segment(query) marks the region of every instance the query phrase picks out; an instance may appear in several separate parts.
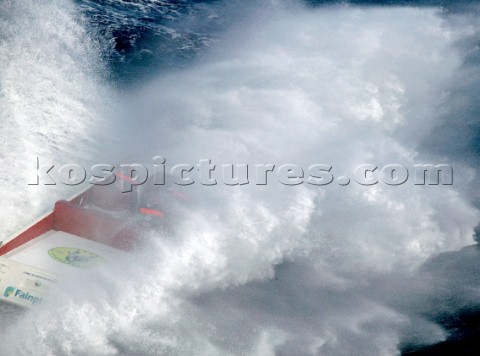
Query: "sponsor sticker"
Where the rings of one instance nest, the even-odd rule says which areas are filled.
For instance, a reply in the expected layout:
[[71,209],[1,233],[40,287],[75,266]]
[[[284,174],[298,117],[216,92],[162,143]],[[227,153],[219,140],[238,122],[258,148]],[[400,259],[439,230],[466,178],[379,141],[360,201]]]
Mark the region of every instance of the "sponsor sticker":
[[75,267],[86,268],[91,268],[105,262],[104,258],[92,252],[85,250],[77,248],[65,247],[57,247],[49,250],[48,253],[50,257],[59,262],[68,265]]
[[3,295],[5,298],[9,298],[20,299],[22,303],[30,303],[34,305],[41,302],[43,298],[30,294],[29,292],[23,291],[15,287],[9,286],[5,289]]

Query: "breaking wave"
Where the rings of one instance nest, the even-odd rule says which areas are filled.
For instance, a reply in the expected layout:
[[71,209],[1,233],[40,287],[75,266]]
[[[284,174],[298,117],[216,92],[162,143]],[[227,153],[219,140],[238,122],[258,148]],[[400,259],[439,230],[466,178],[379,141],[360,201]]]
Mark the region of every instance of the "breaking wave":
[[[220,15],[224,25],[211,41],[203,42],[187,65],[162,71],[152,68],[152,77],[127,88],[110,81],[107,53],[113,44],[98,38],[100,30],[90,31],[80,9],[67,1],[29,2],[2,2],[0,30],[5,39],[0,46],[0,97],[2,128],[1,163],[10,170],[1,172],[2,198],[10,204],[1,211],[2,233],[23,224],[66,192],[57,188],[25,186],[35,168],[23,169],[23,163],[33,166],[38,155],[54,162],[83,162],[127,155],[146,161],[159,153],[171,162],[193,163],[205,158],[217,163],[294,163],[306,167],[315,163],[328,163],[347,176],[358,163],[415,165],[432,162],[454,164],[456,183],[452,186],[418,186],[408,183],[401,186],[284,186],[280,185],[231,187],[223,185],[184,187],[189,200],[179,209],[171,228],[145,235],[145,248],[105,272],[68,282],[54,291],[50,301],[23,315],[3,331],[1,354],[91,355],[396,355],[404,344],[420,345],[442,341],[447,335],[441,327],[411,311],[427,302],[418,298],[403,304],[393,300],[418,288],[417,268],[435,255],[471,244],[479,216],[470,198],[475,175],[472,161],[458,159],[429,145],[439,125],[455,125],[447,120],[450,102],[459,106],[455,83],[468,72],[462,44],[479,30],[478,23],[466,15],[458,14],[469,26],[448,17],[438,8],[328,6],[311,8],[299,3],[272,2],[249,10],[236,3]],[[242,7],[242,18],[229,21],[235,6]],[[202,4],[213,12],[217,2]],[[163,2],[148,1],[149,6],[164,6]]]

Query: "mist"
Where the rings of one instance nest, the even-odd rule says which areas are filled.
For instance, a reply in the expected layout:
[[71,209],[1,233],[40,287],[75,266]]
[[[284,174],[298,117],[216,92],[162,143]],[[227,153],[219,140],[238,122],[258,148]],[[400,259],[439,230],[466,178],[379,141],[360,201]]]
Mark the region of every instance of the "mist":
[[[438,292],[436,281],[420,267],[441,253],[471,246],[479,217],[475,179],[476,158],[465,157],[452,108],[460,107],[467,113],[473,104],[462,102],[462,91],[475,87],[474,80],[458,82],[477,68],[464,47],[479,30],[479,22],[467,14],[447,14],[439,8],[329,6],[310,8],[298,2],[273,2],[249,9],[238,4],[243,14],[187,67],[156,73],[139,85],[120,89],[106,81],[100,43],[87,41],[77,9],[65,1],[51,1],[40,10],[25,3],[1,5],[14,12],[19,31],[8,30],[10,17],[0,18],[0,32],[10,34],[0,48],[0,60],[11,65],[0,70],[3,142],[0,160],[22,176],[1,175],[3,200],[11,203],[1,212],[2,232],[10,232],[50,206],[65,193],[60,187],[29,187],[25,181],[35,176],[35,157],[53,161],[83,163],[110,160],[150,163],[155,155],[166,157],[168,167],[210,158],[215,164],[326,164],[332,165],[334,176],[352,176],[355,166],[366,163],[378,165],[452,164],[454,168],[454,185],[419,186],[410,181],[400,186],[340,184],[285,186],[273,180],[267,185],[228,186],[223,184],[157,187],[165,196],[177,190],[188,198],[174,207],[169,227],[143,235],[144,246],[123,261],[111,261],[110,268],[67,281],[52,293],[51,299],[15,320],[2,334],[1,354],[90,355],[398,355],[404,345],[427,345],[447,339],[447,332],[418,310],[430,309],[432,301],[424,297]],[[52,28],[46,18],[53,9],[63,21]],[[28,81],[17,80],[21,70],[28,71]],[[32,206],[27,215],[14,213]],[[69,48],[60,52],[52,43]],[[20,26],[31,18],[34,26]],[[52,85],[59,92],[50,97]],[[27,161],[29,170],[18,168]]]

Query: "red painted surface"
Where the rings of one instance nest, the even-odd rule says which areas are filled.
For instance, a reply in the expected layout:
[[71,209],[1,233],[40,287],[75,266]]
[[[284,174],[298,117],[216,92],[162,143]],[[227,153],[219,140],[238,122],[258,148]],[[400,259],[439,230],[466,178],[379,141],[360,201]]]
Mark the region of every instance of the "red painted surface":
[[164,217],[165,213],[161,211],[152,209],[144,208],[140,208],[140,213],[146,215],[152,215],[160,217]]
[[1,247],[0,248],[0,256],[1,256],[15,249],[28,242],[45,233],[53,228],[53,213],[51,213],[29,228],[21,233],[13,239]]
[[114,175],[119,178],[133,184],[136,184],[137,182],[136,180],[121,173],[122,172],[118,172]]
[[[129,219],[116,218],[97,210],[82,207],[92,201],[102,202],[106,198],[99,193],[103,193],[96,187],[92,187],[69,201],[60,201],[56,203],[54,211],[46,216],[29,228],[21,233],[6,244],[0,247],[0,257],[47,232],[52,229],[65,232],[94,241],[127,251],[132,250],[135,246],[140,232]],[[163,216],[163,212],[148,209],[146,213],[159,216]],[[125,208],[130,208],[129,204]]]
[[60,201],[55,204],[53,228],[58,231],[62,231],[114,247],[123,250],[131,250],[134,246],[135,242],[134,233],[122,219],[116,219],[102,212],[84,208],[66,201]]

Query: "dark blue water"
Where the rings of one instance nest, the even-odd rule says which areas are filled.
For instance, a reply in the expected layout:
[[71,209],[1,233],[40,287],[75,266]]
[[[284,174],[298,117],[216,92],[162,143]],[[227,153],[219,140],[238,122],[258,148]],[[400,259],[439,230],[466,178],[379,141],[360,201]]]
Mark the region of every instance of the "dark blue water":
[[[221,0],[199,1],[178,0],[174,1],[160,1],[138,0],[134,1],[110,0],[99,1],[85,0],[76,0],[91,25],[91,30],[95,31],[97,38],[103,45],[105,58],[110,66],[112,80],[134,83],[151,75],[152,70],[165,70],[189,65],[199,52],[208,47],[235,21],[240,19],[243,13],[238,4],[233,5]],[[349,6],[438,6],[449,12],[459,12],[468,11],[470,5],[477,1],[427,0],[352,0],[348,1],[336,0],[305,0],[304,5],[314,7],[334,5]],[[253,8],[262,6],[257,1],[247,0],[242,3],[243,8]]]
[[167,70],[172,67],[176,68],[187,65],[201,49],[209,46],[215,39],[219,32],[227,27],[222,13],[224,6],[218,1],[166,1],[162,2],[150,1],[95,1],[85,0],[78,2],[91,25],[91,29],[95,34],[105,50],[104,56],[111,70],[111,76],[113,80],[123,82],[136,82],[150,76],[153,70]]

